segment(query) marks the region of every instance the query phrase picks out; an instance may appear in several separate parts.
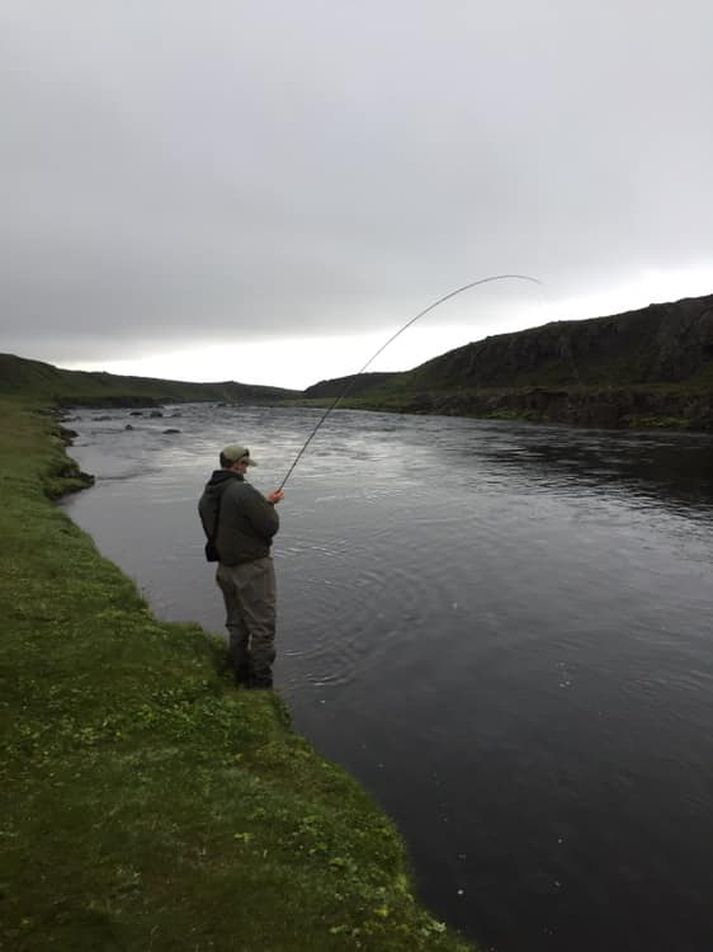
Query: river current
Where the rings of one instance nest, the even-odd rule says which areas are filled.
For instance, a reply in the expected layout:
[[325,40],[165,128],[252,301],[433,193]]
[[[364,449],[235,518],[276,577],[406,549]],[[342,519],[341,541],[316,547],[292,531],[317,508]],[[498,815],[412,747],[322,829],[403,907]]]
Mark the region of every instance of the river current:
[[[436,915],[497,952],[632,952],[656,950],[699,952],[713,948],[711,852],[713,824],[713,440],[709,435],[616,432],[338,410],[330,416],[288,482],[274,549],[279,589],[277,688],[291,707],[295,725],[318,749],[353,773],[393,817],[407,842],[419,894]],[[223,608],[207,562],[195,504],[223,444],[240,441],[259,462],[249,479],[264,492],[276,487],[317,418],[317,410],[188,406],[164,408],[164,418],[130,416],[128,410],[77,411],[69,425],[80,434],[70,452],[97,479],[95,487],[63,503],[71,517],[94,537],[100,550],[134,578],[161,619],[197,621],[213,632],[223,631]]]

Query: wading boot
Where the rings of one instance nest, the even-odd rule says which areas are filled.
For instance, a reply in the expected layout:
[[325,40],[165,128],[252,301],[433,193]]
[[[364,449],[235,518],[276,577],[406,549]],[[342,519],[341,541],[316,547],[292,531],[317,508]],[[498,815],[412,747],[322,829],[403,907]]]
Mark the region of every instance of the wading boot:
[[273,679],[272,672],[268,669],[262,669],[253,671],[251,680],[249,685],[251,689],[266,690],[271,690],[273,686]]
[[248,687],[252,687],[253,677],[253,673],[249,664],[241,665],[234,668],[234,676],[236,686]]

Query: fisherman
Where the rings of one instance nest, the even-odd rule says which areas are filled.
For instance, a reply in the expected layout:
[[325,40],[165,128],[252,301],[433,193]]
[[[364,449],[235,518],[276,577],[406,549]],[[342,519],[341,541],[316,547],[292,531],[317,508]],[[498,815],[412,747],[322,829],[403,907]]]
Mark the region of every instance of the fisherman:
[[270,552],[271,542],[280,525],[275,506],[285,495],[280,488],[264,496],[244,479],[248,467],[256,465],[247,447],[233,443],[223,449],[219,457],[220,469],[213,471],[197,506],[207,539],[206,556],[209,561],[218,561],[216,580],[222,592],[227,613],[226,624],[229,634],[229,650],[237,683],[251,688],[268,689],[272,687],[272,666],[275,656],[276,588],[274,567]]

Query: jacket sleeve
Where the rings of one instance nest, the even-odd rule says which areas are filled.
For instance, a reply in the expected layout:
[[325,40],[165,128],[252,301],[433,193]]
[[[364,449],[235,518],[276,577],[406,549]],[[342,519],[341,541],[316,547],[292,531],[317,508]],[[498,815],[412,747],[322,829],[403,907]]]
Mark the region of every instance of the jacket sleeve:
[[269,542],[279,529],[279,517],[274,506],[267,502],[260,492],[251,486],[245,502],[245,515],[255,532]]

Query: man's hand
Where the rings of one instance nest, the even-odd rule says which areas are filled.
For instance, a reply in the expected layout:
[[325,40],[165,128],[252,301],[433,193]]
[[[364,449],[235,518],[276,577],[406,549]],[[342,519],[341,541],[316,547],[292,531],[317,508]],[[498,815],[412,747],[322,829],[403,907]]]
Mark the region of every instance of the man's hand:
[[280,501],[284,498],[284,492],[281,490],[276,490],[267,494],[265,498],[269,503],[274,505]]

